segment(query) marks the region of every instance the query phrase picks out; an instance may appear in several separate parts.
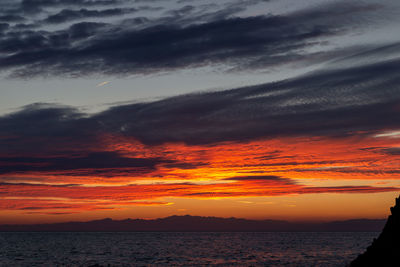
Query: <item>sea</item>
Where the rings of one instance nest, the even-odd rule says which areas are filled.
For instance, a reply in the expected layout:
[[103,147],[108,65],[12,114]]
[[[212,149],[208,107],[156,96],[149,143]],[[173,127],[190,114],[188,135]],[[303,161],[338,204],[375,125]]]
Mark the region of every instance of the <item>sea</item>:
[[194,232],[117,232],[98,233],[80,232],[14,232],[0,232],[0,266],[97,266],[245,266],[345,266],[366,248],[379,233],[373,232],[264,232],[217,233],[211,232],[204,233]]

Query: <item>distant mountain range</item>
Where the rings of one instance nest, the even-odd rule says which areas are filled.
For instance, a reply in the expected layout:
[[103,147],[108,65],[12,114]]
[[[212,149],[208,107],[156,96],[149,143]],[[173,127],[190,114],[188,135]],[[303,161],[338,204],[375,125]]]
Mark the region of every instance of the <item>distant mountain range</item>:
[[330,222],[326,223],[296,223],[278,220],[253,220],[233,218],[203,217],[187,215],[185,216],[172,216],[164,218],[150,220],[140,219],[113,220],[109,218],[85,222],[73,222],[46,224],[14,225],[0,225],[0,231],[21,231],[76,232],[173,232],[294,232],[298,231],[313,232],[377,232],[382,230],[386,221],[385,219],[362,219]]

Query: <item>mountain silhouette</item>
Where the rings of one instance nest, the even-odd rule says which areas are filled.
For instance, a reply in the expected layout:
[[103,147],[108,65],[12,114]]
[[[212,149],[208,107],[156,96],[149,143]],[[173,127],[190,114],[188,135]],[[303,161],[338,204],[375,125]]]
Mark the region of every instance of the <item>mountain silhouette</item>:
[[384,228],[378,238],[373,241],[371,246],[367,248],[366,252],[360,255],[352,262],[351,261],[350,267],[367,267],[371,266],[388,267],[396,267],[400,266],[399,251],[400,253],[400,197],[396,199],[395,206],[390,208],[391,214],[388,218]]
[[379,231],[384,227],[385,220],[371,220],[365,219],[355,220],[339,221],[324,223],[297,223],[278,220],[253,220],[233,218],[203,217],[186,215],[187,216],[172,216],[164,218],[148,220],[140,219],[113,220],[109,218],[99,220],[84,222],[73,222],[46,224],[14,225],[0,225],[0,231],[44,231],[53,232],[57,231],[84,232],[152,232],[156,231],[175,232],[290,232],[295,231],[318,232],[342,232],[347,231],[352,232]]

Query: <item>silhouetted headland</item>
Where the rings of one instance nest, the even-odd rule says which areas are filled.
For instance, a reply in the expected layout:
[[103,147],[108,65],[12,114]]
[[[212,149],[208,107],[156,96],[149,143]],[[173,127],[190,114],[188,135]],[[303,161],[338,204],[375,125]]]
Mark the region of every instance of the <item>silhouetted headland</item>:
[[384,228],[378,238],[373,241],[372,245],[367,248],[366,252],[358,256],[350,265],[352,267],[376,266],[377,267],[395,267],[400,266],[400,260],[399,256],[400,248],[400,197],[396,199],[395,207],[391,207],[391,214],[388,218]]
[[297,231],[310,232],[357,232],[380,231],[383,227],[385,220],[371,220],[365,219],[355,220],[339,221],[324,223],[299,223],[276,220],[253,220],[233,218],[203,217],[187,215],[185,216],[172,216],[164,218],[151,220],[137,219],[116,220],[106,219],[86,222],[72,222],[48,224],[14,225],[0,225],[0,231],[20,231],[77,232],[175,232],[293,232]]

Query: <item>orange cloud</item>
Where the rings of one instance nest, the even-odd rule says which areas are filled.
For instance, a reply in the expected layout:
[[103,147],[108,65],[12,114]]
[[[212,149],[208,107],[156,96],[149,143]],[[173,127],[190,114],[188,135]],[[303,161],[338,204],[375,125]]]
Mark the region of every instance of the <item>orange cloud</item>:
[[[53,157],[4,157],[1,166],[6,170],[0,176],[0,210],[18,210],[28,212],[58,213],[108,209],[121,209],[125,206],[140,205],[169,205],[161,199],[171,197],[200,199],[211,198],[224,198],[326,193],[372,193],[396,191],[400,188],[392,185],[384,187],[376,184],[376,180],[400,179],[400,172],[398,168],[398,153],[393,153],[396,139],[392,138],[363,137],[331,138],[294,138],[263,140],[241,143],[222,143],[211,145],[200,145],[168,144],[148,146],[129,138],[118,136],[104,136],[98,151],[93,150],[73,156],[69,155]],[[313,181],[322,180],[335,181],[335,185],[323,186]],[[367,181],[372,179],[374,183],[359,184],[358,180]],[[355,181],[354,185],[342,181]],[[56,200],[63,197],[64,201]]]
[[399,190],[399,188],[391,187],[353,186],[319,187],[312,187],[296,184],[287,179],[277,177],[269,179],[253,177],[247,177],[250,179],[242,179],[245,177],[237,177],[238,181],[222,184],[209,184],[201,185],[188,183],[174,184],[135,185],[117,186],[100,186],[96,187],[72,186],[35,185],[25,184],[4,184],[0,185],[0,195],[3,197],[0,200],[0,209],[7,210],[73,210],[77,211],[88,210],[113,209],[133,205],[168,205],[168,202],[156,201],[151,201],[167,197],[200,198],[224,198],[243,197],[266,196],[278,196],[296,194],[325,193],[370,193],[387,192]]

